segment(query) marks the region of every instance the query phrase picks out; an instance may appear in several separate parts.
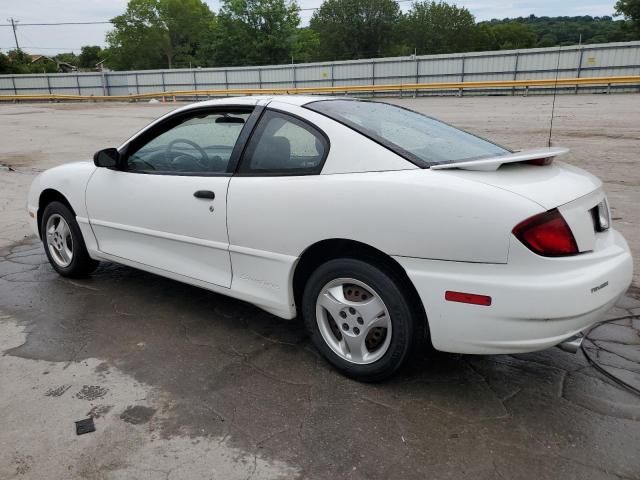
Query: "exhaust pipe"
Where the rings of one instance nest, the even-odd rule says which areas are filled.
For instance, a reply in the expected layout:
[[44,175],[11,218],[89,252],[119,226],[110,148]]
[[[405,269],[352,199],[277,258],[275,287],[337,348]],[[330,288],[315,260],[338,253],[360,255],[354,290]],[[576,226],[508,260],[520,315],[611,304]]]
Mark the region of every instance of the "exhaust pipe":
[[579,334],[568,338],[556,346],[562,350],[569,353],[576,353],[580,348],[582,342],[584,338],[583,335]]

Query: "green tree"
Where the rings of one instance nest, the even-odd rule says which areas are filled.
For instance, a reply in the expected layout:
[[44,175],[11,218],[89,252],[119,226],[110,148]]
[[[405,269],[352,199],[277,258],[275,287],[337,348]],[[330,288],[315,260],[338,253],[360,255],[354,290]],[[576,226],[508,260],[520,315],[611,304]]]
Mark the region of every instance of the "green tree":
[[539,47],[551,47],[557,45],[557,40],[556,36],[550,33],[546,33],[538,40],[536,46]]
[[165,67],[172,68],[176,65],[186,66],[198,58],[198,50],[215,24],[215,16],[203,0],[130,0],[124,13],[112,19],[115,28],[106,35],[110,51],[109,66],[118,69],[132,69]]
[[535,47],[549,47],[557,45],[574,45],[580,43],[600,43],[635,40],[640,38],[640,31],[633,32],[629,26],[631,21],[615,21],[611,16],[595,17],[588,16],[566,17],[538,17],[531,15],[527,17],[520,17],[513,19],[492,20],[488,22],[481,22],[480,26],[485,25],[492,28],[497,25],[515,23],[521,24],[531,28],[536,37]]
[[10,68],[10,64],[8,56],[1,52],[0,53],[0,74],[6,74],[11,73]]
[[499,48],[495,34],[491,25],[485,23],[481,23],[476,25],[475,29],[473,33],[473,38],[470,50],[477,51],[483,51],[498,50]]
[[616,15],[622,15],[630,22],[632,29],[639,33],[640,33],[640,0],[618,0],[615,5]]
[[86,69],[94,69],[97,63],[104,59],[104,54],[102,48],[99,46],[83,46],[80,53],[79,58],[79,67]]
[[289,3],[284,0],[224,0],[218,16],[218,27],[215,33],[214,56],[216,63],[221,65],[274,64],[287,63],[291,61],[292,50],[300,20],[299,15],[299,7],[295,1]]
[[52,73],[57,72],[57,65],[55,61],[47,57],[43,57],[34,62],[34,58],[22,50],[17,50],[15,49],[8,52],[6,56],[7,62],[7,73],[14,74],[43,73]]
[[478,39],[479,33],[477,29],[474,17],[466,8],[462,8],[442,2],[429,1],[415,2],[404,18],[403,25],[404,38],[409,46],[415,48],[419,54],[434,54],[460,52],[474,50],[474,44]]
[[396,26],[401,18],[401,13],[398,3],[393,0],[325,0],[319,9],[315,11],[310,21],[310,26],[318,35],[320,40],[319,51],[319,59],[350,59],[386,55],[391,54],[395,51],[397,30]]
[[320,39],[317,33],[309,27],[298,28],[293,38],[291,55],[296,63],[307,62],[312,62],[317,58],[317,54],[320,44]]
[[62,62],[67,63],[73,66],[77,67],[79,63],[79,57],[72,52],[68,52],[70,53],[62,53],[58,54],[53,58],[58,62]]
[[492,28],[498,47],[503,50],[529,48],[534,47],[536,43],[536,36],[534,31],[526,24],[515,22],[510,22],[494,25]]

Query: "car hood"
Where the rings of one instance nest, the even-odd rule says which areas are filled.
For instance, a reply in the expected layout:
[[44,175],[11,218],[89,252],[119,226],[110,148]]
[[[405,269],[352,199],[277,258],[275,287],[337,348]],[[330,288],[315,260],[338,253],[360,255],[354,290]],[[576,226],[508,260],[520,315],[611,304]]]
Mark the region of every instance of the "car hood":
[[547,210],[560,206],[588,194],[601,187],[602,183],[597,177],[581,169],[562,162],[554,161],[551,165],[539,166],[520,163],[506,164],[494,171],[438,170],[433,170],[434,174],[450,175],[493,186],[519,195],[535,202]]

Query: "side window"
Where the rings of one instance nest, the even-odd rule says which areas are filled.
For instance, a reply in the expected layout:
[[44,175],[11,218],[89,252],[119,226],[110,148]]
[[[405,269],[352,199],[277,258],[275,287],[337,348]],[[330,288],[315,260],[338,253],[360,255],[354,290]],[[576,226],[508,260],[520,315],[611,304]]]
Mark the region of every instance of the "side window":
[[283,113],[267,110],[261,119],[246,149],[240,168],[240,172],[258,174],[287,174],[294,175],[319,173],[322,167],[322,163],[328,152],[328,143],[324,136],[315,128],[303,121]]
[[225,172],[233,149],[242,129],[250,114],[246,111],[217,111],[197,114],[172,121],[159,134],[130,153],[127,160],[127,169],[134,172],[157,173],[173,173],[204,174]]

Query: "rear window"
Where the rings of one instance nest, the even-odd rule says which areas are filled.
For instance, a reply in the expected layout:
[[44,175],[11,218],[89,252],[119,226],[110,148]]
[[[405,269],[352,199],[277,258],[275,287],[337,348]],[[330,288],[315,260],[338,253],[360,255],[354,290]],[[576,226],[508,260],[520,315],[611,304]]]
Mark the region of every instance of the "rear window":
[[307,104],[306,107],[344,124],[381,144],[419,166],[425,168],[435,164],[454,163],[509,154],[509,150],[476,136],[419,113],[387,103],[352,100],[324,100]]

